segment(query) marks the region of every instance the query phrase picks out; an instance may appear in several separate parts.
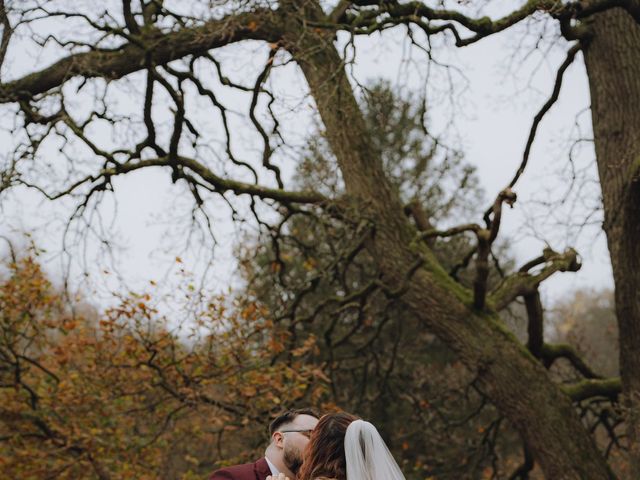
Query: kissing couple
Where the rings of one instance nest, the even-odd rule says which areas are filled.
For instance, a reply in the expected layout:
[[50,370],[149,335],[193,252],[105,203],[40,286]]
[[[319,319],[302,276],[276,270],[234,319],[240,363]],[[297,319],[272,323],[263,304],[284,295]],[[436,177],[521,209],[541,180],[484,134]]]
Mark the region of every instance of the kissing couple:
[[344,412],[327,414],[320,417],[313,409],[299,409],[285,412],[276,418],[269,426],[270,443],[266,449],[264,457],[252,463],[224,468],[213,473],[209,480],[406,480],[385,443],[374,425],[355,416]]

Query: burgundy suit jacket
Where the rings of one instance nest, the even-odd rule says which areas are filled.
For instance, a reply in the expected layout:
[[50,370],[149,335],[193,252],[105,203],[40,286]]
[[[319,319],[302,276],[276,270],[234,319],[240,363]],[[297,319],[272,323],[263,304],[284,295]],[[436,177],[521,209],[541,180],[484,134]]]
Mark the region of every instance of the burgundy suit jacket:
[[265,480],[267,476],[272,474],[265,458],[262,458],[253,463],[232,466],[215,471],[212,475],[209,480]]

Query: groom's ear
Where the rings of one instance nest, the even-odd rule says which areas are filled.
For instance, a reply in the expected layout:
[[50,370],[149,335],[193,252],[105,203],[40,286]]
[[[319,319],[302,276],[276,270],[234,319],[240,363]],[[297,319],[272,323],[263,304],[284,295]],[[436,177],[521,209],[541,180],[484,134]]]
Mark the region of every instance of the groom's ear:
[[282,432],[277,431],[273,433],[272,438],[272,443],[276,445],[277,447],[282,448],[283,448],[283,442],[284,436]]

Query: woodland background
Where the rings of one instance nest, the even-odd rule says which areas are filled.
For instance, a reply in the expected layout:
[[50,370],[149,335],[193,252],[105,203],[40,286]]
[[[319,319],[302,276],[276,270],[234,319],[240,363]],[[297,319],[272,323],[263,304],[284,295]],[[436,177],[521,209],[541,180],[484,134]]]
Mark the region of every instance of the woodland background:
[[[0,474],[1,478],[203,479],[217,467],[256,459],[265,447],[269,420],[285,408],[313,406],[323,411],[344,409],[376,423],[408,479],[632,479],[640,472],[640,349],[640,184],[640,83],[640,4],[635,0],[534,1],[501,3],[465,1],[158,1],[71,2],[62,0],[13,2],[1,0],[0,89],[3,135],[0,201],[6,210],[37,195],[44,210],[58,204],[63,212],[43,230],[61,237],[59,252],[44,251],[37,231],[6,232],[0,286]],[[466,106],[457,97],[464,70],[445,54],[519,27],[512,62],[524,65],[530,56],[560,58],[546,74],[552,80],[533,119],[509,186],[489,193],[453,131]],[[176,200],[162,220],[174,244],[168,276],[131,287],[116,265],[126,259],[106,218],[114,215],[118,178],[144,174],[170,177]],[[561,156],[563,174],[551,183],[526,177],[546,198],[525,202],[526,228],[544,241],[522,259],[523,232],[501,230],[502,219],[522,207],[517,195],[539,127],[560,96],[564,73],[579,63],[591,93],[591,106],[576,118]],[[592,241],[594,228],[608,241],[616,289],[570,289],[548,301],[539,288],[550,276],[573,275],[586,262],[570,244],[554,245],[560,236],[583,245]],[[401,37],[407,50],[405,82],[355,76],[353,67],[374,48],[358,41]],[[209,271],[219,268],[211,252],[233,224],[233,247],[224,263],[225,289],[210,284]],[[27,42],[40,56],[28,73],[13,75],[9,65]],[[109,304],[97,300],[95,282],[109,283]],[[430,119],[443,102],[452,113],[448,121]],[[295,71],[293,82],[278,72]],[[522,82],[522,93],[536,86]],[[64,268],[50,268],[54,257]]]

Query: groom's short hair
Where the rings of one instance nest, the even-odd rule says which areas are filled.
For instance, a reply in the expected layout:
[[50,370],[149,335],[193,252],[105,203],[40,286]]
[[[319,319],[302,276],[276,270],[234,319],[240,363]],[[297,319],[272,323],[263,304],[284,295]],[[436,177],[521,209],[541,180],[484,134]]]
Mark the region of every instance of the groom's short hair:
[[311,408],[302,408],[300,409],[296,409],[288,410],[284,412],[279,415],[270,423],[269,428],[269,433],[270,437],[282,426],[294,421],[297,416],[302,415],[307,415],[312,416],[318,419],[321,418],[317,411]]

